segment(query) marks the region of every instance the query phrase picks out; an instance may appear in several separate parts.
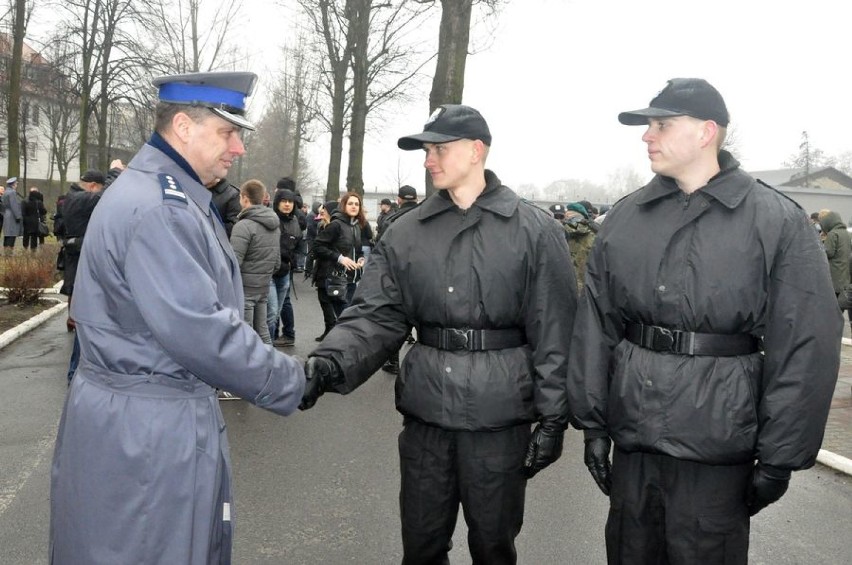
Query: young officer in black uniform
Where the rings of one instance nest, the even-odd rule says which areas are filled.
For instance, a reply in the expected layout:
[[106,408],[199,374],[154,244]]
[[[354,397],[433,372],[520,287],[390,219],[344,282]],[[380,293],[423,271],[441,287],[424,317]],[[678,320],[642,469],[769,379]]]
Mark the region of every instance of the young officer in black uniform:
[[377,244],[352,302],[306,364],[308,382],[302,408],[309,408],[323,391],[349,393],[377,371],[386,359],[401,346],[412,326],[417,329],[417,341],[405,356],[396,384],[396,406],[404,416],[404,428],[400,435],[402,539],[405,565],[446,563],[460,503],[469,529],[469,546],[474,563],[494,565],[516,563],[514,540],[522,527],[526,480],[560,457],[568,417],[565,384],[568,342],[576,304],[576,292],[569,253],[561,228],[546,212],[521,199],[484,166],[492,137],[481,114],[468,106],[447,104],[435,110],[422,133],[402,138],[397,143],[403,150],[425,150],[425,165],[438,192],[388,226]]
[[[812,467],[819,449],[838,371],[841,320],[825,260],[805,212],[785,196],[745,174],[734,157],[721,148],[730,116],[719,92],[701,78],[672,79],[647,108],[618,115],[622,124],[647,126],[643,137],[655,176],[648,185],[624,198],[608,212],[590,257],[572,341],[568,384],[574,426],[584,430],[586,441],[585,461],[600,489],[612,499],[605,539],[609,563],[747,563],[750,517],[784,495],[792,471]],[[616,444],[611,470],[608,458],[612,441]]]

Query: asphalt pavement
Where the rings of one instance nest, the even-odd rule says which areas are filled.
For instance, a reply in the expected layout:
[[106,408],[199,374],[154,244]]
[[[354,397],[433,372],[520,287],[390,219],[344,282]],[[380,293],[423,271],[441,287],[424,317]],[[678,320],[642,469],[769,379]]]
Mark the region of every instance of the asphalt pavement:
[[[363,386],[348,396],[324,395],[313,410],[282,418],[240,401],[220,402],[231,442],[237,522],[234,564],[387,564],[400,562],[397,435],[402,421],[393,404],[393,377],[380,371]],[[0,533],[0,564],[39,565],[47,563],[50,459],[65,392],[64,376],[73,336],[64,329],[64,318],[60,315],[0,351]],[[595,487],[582,462],[582,438],[578,432],[568,431],[563,458],[529,482],[523,531],[517,541],[520,564],[604,564],[603,530],[609,501]],[[787,495],[752,520],[750,564],[847,563],[852,552],[852,477],[818,463],[814,468],[794,474]],[[852,438],[849,416],[852,378],[852,347],[847,346],[824,445],[850,457]],[[296,345],[281,351],[305,358],[317,343],[313,340],[323,329],[315,291],[298,275],[294,303],[297,321]],[[455,565],[472,563],[466,548],[464,519],[460,514],[450,561]]]

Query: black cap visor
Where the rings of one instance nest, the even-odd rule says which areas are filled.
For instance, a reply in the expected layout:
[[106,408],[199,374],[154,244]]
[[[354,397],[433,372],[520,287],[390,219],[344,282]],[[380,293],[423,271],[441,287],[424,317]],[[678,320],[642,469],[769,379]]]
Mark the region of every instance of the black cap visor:
[[408,151],[422,149],[424,143],[444,143],[461,139],[463,137],[427,131],[422,133],[409,136],[403,137],[398,140],[398,148]]
[[678,112],[659,108],[650,107],[643,109],[627,112],[623,112],[618,115],[619,122],[625,125],[647,125],[650,118],[659,118],[680,116],[686,114],[682,112]]
[[241,128],[252,131],[255,131],[255,126],[244,117],[238,114],[227,111],[221,108],[209,108],[213,113],[233,124]]

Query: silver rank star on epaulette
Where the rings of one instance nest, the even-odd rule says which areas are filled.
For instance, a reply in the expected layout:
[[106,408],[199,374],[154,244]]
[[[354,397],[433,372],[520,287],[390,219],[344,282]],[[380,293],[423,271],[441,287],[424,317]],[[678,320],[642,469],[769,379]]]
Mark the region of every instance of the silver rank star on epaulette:
[[187,199],[186,195],[176,179],[172,175],[161,173],[158,176],[160,182],[164,200],[175,200],[186,203]]

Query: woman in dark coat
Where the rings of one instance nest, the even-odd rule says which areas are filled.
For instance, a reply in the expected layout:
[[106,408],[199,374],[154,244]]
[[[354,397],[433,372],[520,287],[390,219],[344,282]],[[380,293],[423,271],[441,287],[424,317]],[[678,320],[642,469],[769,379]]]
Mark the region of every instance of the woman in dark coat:
[[37,249],[39,244],[44,242],[44,235],[39,233],[39,223],[46,220],[47,211],[43,202],[43,195],[36,189],[31,189],[27,199],[23,201],[21,205],[23,225],[23,246],[25,249],[29,247],[33,252]]
[[361,244],[361,222],[365,222],[360,196],[356,193],[348,192],[341,197],[339,207],[337,202],[329,201],[324,206],[324,219],[329,223],[319,231],[314,242],[313,253],[317,261],[313,271],[313,279],[317,288],[318,298],[323,314],[325,326],[324,333],[316,339],[320,342],[335,324],[337,319],[348,303],[347,299],[354,290],[347,292],[342,298],[334,298],[326,292],[326,278],[336,271],[345,271],[351,287],[354,286],[364,262]]

